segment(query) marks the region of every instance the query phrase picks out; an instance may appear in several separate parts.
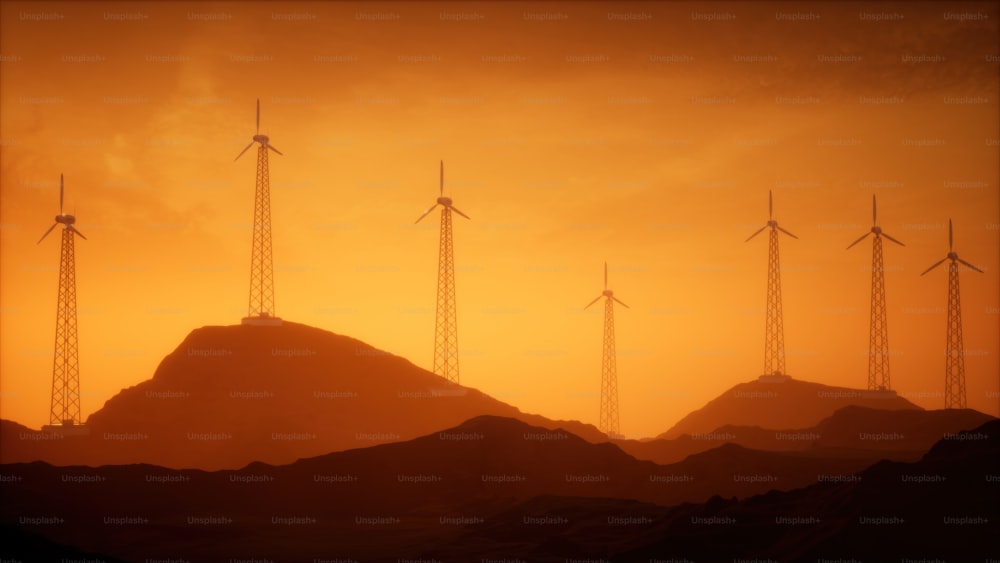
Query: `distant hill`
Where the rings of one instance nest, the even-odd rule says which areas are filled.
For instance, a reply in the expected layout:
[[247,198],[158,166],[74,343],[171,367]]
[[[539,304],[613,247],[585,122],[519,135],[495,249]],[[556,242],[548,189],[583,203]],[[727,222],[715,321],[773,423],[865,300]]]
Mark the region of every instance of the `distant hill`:
[[616,561],[645,561],[668,552],[698,554],[703,560],[730,560],[738,556],[793,562],[846,559],[869,561],[983,561],[995,558],[1000,550],[996,541],[1000,519],[1000,421],[994,420],[972,430],[942,439],[916,463],[882,462],[841,483],[828,482],[789,492],[774,492],[741,501],[721,500],[705,505],[704,516],[733,523],[725,526],[696,525],[692,522],[648,533],[654,540],[620,554]]
[[775,429],[808,428],[814,426],[841,408],[854,405],[883,410],[920,409],[920,407],[890,391],[874,392],[826,385],[789,378],[785,379],[764,378],[736,385],[702,407],[688,414],[668,430],[656,437],[663,439],[673,439],[685,434],[695,436],[708,433],[725,426],[743,426]]
[[780,429],[727,425],[704,434],[684,435],[671,439],[614,441],[618,446],[638,459],[644,459],[663,464],[678,462],[690,455],[710,450],[729,443],[757,450],[777,452],[802,452],[814,457],[837,457],[907,461],[916,460],[945,435],[980,426],[995,417],[969,409],[952,409],[927,411],[913,409],[885,410],[856,406],[848,406],[840,409],[814,426],[794,429]]
[[[842,558],[881,561],[927,557],[966,561],[983,560],[995,552],[996,523],[1000,517],[1000,420],[945,438],[915,463],[881,462],[869,468],[849,467],[846,461],[812,459],[727,445],[667,467],[635,460],[610,443],[591,444],[566,432],[531,426],[512,419],[483,415],[454,428],[408,441],[323,455],[282,466],[254,463],[236,471],[177,470],[147,465],[56,467],[43,463],[0,465],[0,527],[14,543],[0,545],[0,558],[24,551],[18,542],[135,561],[164,557],[193,561],[240,560],[305,561],[318,559],[471,561],[485,556],[556,562],[585,557],[627,562],[674,558],[695,561],[730,561],[747,557],[792,562]],[[20,521],[24,516],[61,518],[55,525]],[[945,518],[969,518],[965,525],[949,525]],[[781,492],[797,478],[799,488]],[[703,495],[697,502],[677,500]]]
[[[421,557],[443,561],[465,560],[482,551],[515,555],[523,560],[555,563],[580,558],[632,563],[656,561],[779,561],[785,563],[812,563],[823,561],[989,561],[997,558],[1000,515],[1000,421],[996,420],[938,442],[924,457],[913,463],[883,462],[858,473],[828,475],[826,481],[788,492],[774,491],[741,500],[717,496],[701,504],[684,504],[668,508],[633,500],[540,496],[508,508],[481,525],[465,527],[460,535],[419,553]],[[550,525],[525,525],[525,517],[550,520]]]
[[523,412],[474,389],[454,384],[401,358],[349,337],[287,321],[281,326],[208,326],[192,331],[173,352],[163,359],[152,378],[120,392],[88,418],[89,437],[46,435],[5,420],[0,427],[0,463],[41,460],[61,465],[147,463],[166,466],[211,469],[240,467],[250,462],[287,463],[303,457],[413,438],[457,425],[479,415],[509,416],[545,428],[561,427],[590,441],[604,441],[605,436],[592,426],[573,421],[555,421]]

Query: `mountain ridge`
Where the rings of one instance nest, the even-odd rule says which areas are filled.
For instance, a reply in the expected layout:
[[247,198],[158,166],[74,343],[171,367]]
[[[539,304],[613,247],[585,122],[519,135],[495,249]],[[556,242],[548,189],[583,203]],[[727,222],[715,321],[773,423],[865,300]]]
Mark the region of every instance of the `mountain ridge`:
[[920,407],[890,391],[869,391],[829,385],[786,377],[781,379],[763,378],[737,384],[711,400],[700,408],[690,412],[665,432],[658,435],[653,439],[673,439],[685,434],[693,435],[709,433],[724,425],[747,426],[758,426],[774,429],[803,428],[812,426],[844,406],[856,405],[887,410],[909,409],[922,410]]
[[[782,480],[735,483],[730,473],[767,476],[768,468],[754,465],[759,458],[786,466],[792,458],[771,452],[754,452],[732,443],[669,467],[635,460],[610,443],[593,444],[560,430],[553,431],[508,418],[484,415],[442,432],[451,438],[433,434],[408,441],[327,454],[281,466],[253,463],[239,470],[181,470],[143,465],[59,468],[43,462],[3,465],[1,524],[10,526],[17,514],[58,512],[74,527],[44,526],[35,528],[46,542],[127,560],[142,560],[167,551],[189,560],[214,560],[247,555],[275,560],[308,560],[334,552],[358,560],[431,557],[441,560],[469,560],[472,555],[508,553],[534,561],[564,561],[567,557],[598,556],[624,561],[647,561],[670,553],[707,560],[729,560],[735,557],[775,557],[783,561],[809,561],[836,555],[844,542],[856,553],[878,558],[904,546],[899,536],[911,528],[877,530],[855,523],[859,515],[903,514],[926,535],[923,546],[933,545],[939,534],[962,535],[962,527],[941,528],[939,519],[917,517],[931,498],[948,514],[963,507],[993,518],[1000,504],[987,508],[998,493],[982,494],[981,473],[995,474],[1000,462],[996,455],[1000,420],[937,442],[919,461],[910,463],[883,461],[868,467],[827,467],[839,480],[821,480],[813,467],[803,487]],[[987,532],[967,526],[965,554],[985,546]],[[99,514],[127,515],[143,525],[107,526]],[[712,481],[696,500],[684,500],[675,493],[704,481]],[[907,475],[945,475],[933,484],[910,484],[900,478]],[[647,476],[694,477],[685,481],[653,483]],[[608,477],[578,483],[564,478],[570,474]],[[802,525],[775,525],[778,518],[804,518]],[[878,533],[891,533],[897,541],[877,542]],[[482,475],[509,478],[485,480]],[[549,440],[534,439],[550,432]]]
[[824,457],[890,458],[898,461],[915,460],[945,434],[971,429],[996,418],[971,409],[920,410],[914,409],[884,410],[849,404],[812,426],[804,428],[764,428],[757,426],[726,425],[696,436],[685,434],[672,439],[656,439],[645,441],[615,441],[622,449],[639,459],[646,459],[659,463],[675,463],[697,453],[710,450],[726,443],[737,444],[752,449],[775,452],[798,453]]
[[255,461],[280,463],[329,452],[407,439],[455,425],[481,414],[508,416],[549,428],[564,427],[592,442],[605,441],[605,435],[592,426],[576,421],[555,421],[536,414],[524,413],[475,389],[448,382],[401,357],[385,352],[354,338],[287,321],[282,326],[207,326],[193,330],[160,362],[152,377],[120,391],[85,421],[91,435],[55,439],[12,422],[0,426],[5,447],[0,452],[0,462],[47,460],[60,464],[152,463],[176,467],[233,468]]

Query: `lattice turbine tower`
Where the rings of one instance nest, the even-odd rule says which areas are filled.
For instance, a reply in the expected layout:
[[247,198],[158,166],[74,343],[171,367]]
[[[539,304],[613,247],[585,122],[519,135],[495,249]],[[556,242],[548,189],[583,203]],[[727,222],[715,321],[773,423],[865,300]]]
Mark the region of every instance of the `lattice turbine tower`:
[[945,409],[951,408],[962,409],[966,408],[966,396],[964,359],[965,351],[963,341],[959,279],[959,264],[964,265],[974,271],[984,273],[981,269],[960,258],[957,253],[953,251],[953,236],[952,223],[949,218],[949,251],[946,256],[925,270],[921,275],[926,274],[947,260],[951,260],[948,266],[948,307],[947,314],[945,382]]
[[799,238],[780,226],[773,218],[773,196],[769,190],[769,219],[766,224],[747,238],[745,242],[749,241],[766,229],[770,228],[769,237],[768,271],[764,356],[764,367],[763,374],[769,376],[781,376],[786,375],[783,324],[778,235],[779,231],[793,238]]
[[607,262],[604,266],[604,291],[584,308],[587,309],[603,297],[605,298],[605,308],[602,353],[602,368],[599,425],[599,429],[607,435],[610,440],[622,437],[620,430],[616,351],[614,319],[614,303],[616,302],[627,308],[629,307],[614,295],[613,291],[608,288],[608,281]]
[[55,222],[43,235],[37,243],[41,243],[57,225],[63,224],[61,244],[52,384],[50,410],[50,426],[62,428],[81,425],[80,372],[78,347],[74,236],[87,239],[74,225],[76,219],[74,215],[63,214],[64,190],[63,175],[60,176],[59,214],[55,216]]
[[437,207],[441,206],[441,218],[439,250],[434,347],[433,372],[454,383],[459,383],[458,339],[452,219],[452,211],[469,220],[467,215],[454,207],[452,198],[443,196],[443,160],[440,165],[439,195],[435,203],[422,214],[414,223],[418,223]]
[[260,103],[257,99],[256,132],[251,141],[237,156],[234,161],[239,159],[254,143],[258,143],[255,198],[252,229],[252,243],[248,316],[243,319],[243,324],[280,324],[280,319],[275,316],[271,218],[269,184],[268,149],[282,156],[280,151],[271,145],[268,136],[259,133],[260,115]]
[[873,241],[870,328],[867,390],[890,390],[889,349],[888,345],[887,312],[882,244],[882,237],[901,246],[906,245],[882,231],[877,221],[876,195],[872,195],[873,224],[870,230],[847,247],[849,249],[859,243],[871,234],[875,234]]

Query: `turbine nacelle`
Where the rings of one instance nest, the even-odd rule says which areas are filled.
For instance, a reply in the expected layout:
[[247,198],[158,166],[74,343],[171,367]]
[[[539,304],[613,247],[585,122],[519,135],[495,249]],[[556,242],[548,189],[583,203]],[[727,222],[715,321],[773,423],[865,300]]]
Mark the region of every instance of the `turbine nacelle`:
[[439,204],[446,209],[453,211],[464,218],[469,219],[468,216],[453,206],[453,200],[449,197],[443,195],[443,159],[440,163],[439,192],[439,196],[436,200],[435,204],[426,210],[414,223],[418,223],[435,209]]
[[874,193],[873,195],[872,202],[873,224],[869,231],[850,244],[847,248],[849,249],[859,243],[871,234],[874,234],[876,239],[880,239],[883,237],[888,240],[901,246],[905,246],[903,243],[884,232],[878,224],[877,217],[876,199]]
[[794,238],[799,238],[787,230],[779,226],[778,222],[773,219],[773,197],[771,191],[769,191],[769,218],[765,225],[763,226],[748,237],[745,242],[747,242],[755,237],[767,229],[770,228],[772,232],[779,231]]
[[38,241],[39,244],[47,237],[58,224],[65,225],[64,229],[76,234],[86,240],[85,236],[72,225],[76,222],[75,215],[63,214],[64,191],[64,181],[62,173],[60,176],[60,186],[59,205],[60,213],[55,216],[53,225],[49,227]]
[[256,132],[251,141],[235,158],[234,161],[238,160],[244,153],[252,147],[255,142],[260,144],[261,148],[269,149],[280,155],[284,155],[280,151],[273,146],[269,144],[269,137],[259,133],[260,111],[260,104],[258,98],[257,103],[256,126]]
[[983,270],[960,258],[957,253],[953,249],[953,232],[951,219],[949,219],[949,251],[946,256],[922,272],[921,275],[923,275],[938,267],[947,260],[951,260],[952,264],[960,263],[977,272],[981,273],[985,273]]
[[604,289],[600,295],[599,295],[583,309],[587,309],[599,301],[603,297],[607,298],[608,302],[612,300],[627,308],[629,308],[627,304],[626,304],[616,297],[614,297],[613,291],[607,288],[608,282],[608,277],[607,264],[605,261],[604,268]]

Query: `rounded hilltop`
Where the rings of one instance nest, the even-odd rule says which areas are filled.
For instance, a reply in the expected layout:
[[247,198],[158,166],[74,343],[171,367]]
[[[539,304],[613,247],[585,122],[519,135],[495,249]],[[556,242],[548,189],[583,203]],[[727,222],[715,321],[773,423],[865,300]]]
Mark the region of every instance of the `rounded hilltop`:
[[62,440],[18,439],[27,429],[5,425],[4,433],[15,433],[4,440],[3,462],[44,460],[59,464],[153,463],[166,466],[211,469],[241,467],[253,461],[288,463],[303,457],[405,440],[451,428],[480,415],[508,416],[545,428],[562,427],[592,442],[605,439],[596,428],[574,421],[561,422],[526,413],[472,388],[454,384],[399,357],[356,339],[302,324],[285,321],[280,325],[205,326],[194,330],[159,365],[152,378],[119,392],[88,418],[89,436]]

